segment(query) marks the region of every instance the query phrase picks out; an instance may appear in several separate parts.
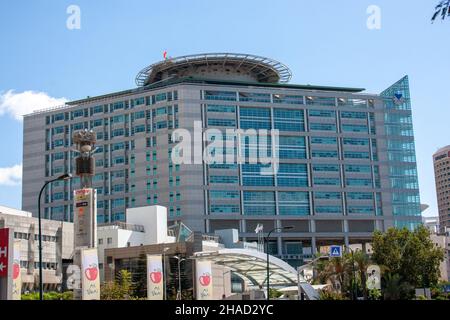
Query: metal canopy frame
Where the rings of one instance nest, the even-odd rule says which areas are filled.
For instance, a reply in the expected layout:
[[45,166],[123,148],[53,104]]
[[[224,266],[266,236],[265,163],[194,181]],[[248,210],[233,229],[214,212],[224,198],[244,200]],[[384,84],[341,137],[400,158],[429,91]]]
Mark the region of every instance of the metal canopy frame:
[[[255,250],[243,249],[221,249],[217,251],[207,251],[199,252],[194,254],[195,259],[211,261],[218,265],[222,265],[228,268],[245,280],[250,286],[264,286],[267,280],[266,278],[267,262],[266,254]],[[298,282],[298,275],[296,270],[284,261],[273,256],[269,256],[270,282],[272,286],[283,286],[296,285]],[[306,282],[303,278],[301,282]]]
[[160,77],[163,72],[167,72],[171,70],[181,70],[200,66],[204,65],[208,67],[211,64],[222,64],[223,68],[226,65],[232,65],[239,68],[246,66],[250,72],[254,73],[259,81],[265,83],[288,83],[292,76],[290,69],[285,65],[280,62],[269,58],[247,54],[223,53],[207,53],[203,54],[197,54],[171,58],[153,64],[141,70],[137,75],[135,80],[137,85],[141,87],[152,83],[161,80]]

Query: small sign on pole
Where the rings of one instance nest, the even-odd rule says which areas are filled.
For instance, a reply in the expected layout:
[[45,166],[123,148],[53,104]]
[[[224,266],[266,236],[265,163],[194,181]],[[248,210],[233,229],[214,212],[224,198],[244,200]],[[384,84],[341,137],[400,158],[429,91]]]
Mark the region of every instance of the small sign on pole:
[[333,245],[331,246],[330,247],[329,256],[332,257],[342,257],[342,247],[337,245]]
[[366,285],[369,290],[377,289],[380,290],[381,288],[381,274],[380,267],[377,265],[369,265],[367,269],[367,278]]

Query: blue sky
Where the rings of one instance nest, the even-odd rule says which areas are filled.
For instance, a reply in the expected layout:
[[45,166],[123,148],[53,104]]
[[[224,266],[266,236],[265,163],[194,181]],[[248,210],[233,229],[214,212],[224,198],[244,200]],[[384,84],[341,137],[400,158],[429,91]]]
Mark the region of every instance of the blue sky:
[[[432,154],[440,147],[449,144],[448,125],[450,101],[450,44],[448,40],[450,29],[450,20],[430,24],[430,18],[438,1],[399,0],[293,1],[244,1],[240,0],[212,1],[180,0],[176,1],[112,0],[68,1],[38,0],[34,1],[0,1],[0,145],[2,151],[0,158],[0,204],[21,208],[20,167],[22,160],[22,122],[16,119],[22,110],[31,111],[43,105],[61,102],[60,97],[71,100],[135,87],[134,78],[139,69],[162,59],[162,51],[167,50],[170,56],[207,52],[227,52],[250,53],[274,58],[288,65],[294,74],[291,83],[365,87],[368,92],[378,93],[406,74],[410,77],[417,156],[422,203],[430,204],[427,214],[437,214],[432,163]],[[81,11],[81,30],[70,30],[66,28],[67,7],[72,4],[78,5]],[[365,24],[369,16],[366,11],[371,4],[381,8],[381,30],[369,30]],[[49,96],[37,95],[43,91]]]

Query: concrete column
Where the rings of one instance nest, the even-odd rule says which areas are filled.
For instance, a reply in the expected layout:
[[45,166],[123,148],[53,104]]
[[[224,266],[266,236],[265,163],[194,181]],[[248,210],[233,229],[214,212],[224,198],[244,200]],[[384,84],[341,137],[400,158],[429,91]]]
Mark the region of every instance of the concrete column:
[[312,255],[314,256],[317,252],[316,241],[316,237],[313,236],[311,239],[311,245]]
[[283,249],[282,241],[282,237],[277,237],[277,241],[278,253],[279,255],[283,254],[283,252],[282,247]]
[[315,222],[314,220],[310,220],[310,231],[311,233],[315,233],[316,231]]
[[348,224],[348,220],[343,220],[343,229],[344,233],[348,233],[349,231]]

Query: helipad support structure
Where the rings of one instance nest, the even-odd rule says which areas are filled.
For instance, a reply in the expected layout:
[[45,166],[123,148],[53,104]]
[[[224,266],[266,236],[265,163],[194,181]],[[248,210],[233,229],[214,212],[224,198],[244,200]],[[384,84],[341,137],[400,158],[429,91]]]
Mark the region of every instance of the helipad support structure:
[[[367,94],[363,88],[290,84],[291,72],[284,64],[275,60],[249,54],[207,53],[168,58],[145,67],[136,77],[137,88],[70,102],[63,106],[26,115],[24,121],[23,182],[23,209],[36,214],[37,195],[42,181],[55,177],[62,172],[73,172],[71,149],[73,132],[84,129],[93,130],[97,139],[95,157],[97,171],[92,183],[98,194],[98,224],[126,220],[126,209],[155,204],[167,207],[169,221],[181,221],[192,230],[210,234],[221,229],[238,229],[241,241],[257,241],[256,227],[261,224],[265,237],[271,229],[289,226],[294,228],[273,233],[268,245],[270,253],[294,266],[313,256],[319,246],[351,244],[370,241],[374,230],[385,230],[391,226],[413,228],[421,222],[408,77],[403,78],[379,94]],[[170,161],[176,142],[170,137],[175,129],[185,129],[194,137],[194,123],[201,123],[202,129],[275,129],[279,130],[279,170],[275,176],[261,175],[261,164],[175,164]],[[73,216],[72,193],[80,181],[56,183],[49,190],[48,201],[41,205],[45,217],[58,220]]]
[[206,77],[212,79],[221,79],[226,78],[236,80],[245,80],[256,81],[262,83],[288,83],[292,76],[291,72],[288,67],[280,62],[268,58],[247,54],[221,53],[209,53],[205,54],[188,55],[164,60],[151,65],[141,70],[136,77],[136,85],[143,86],[176,77],[195,76]]

